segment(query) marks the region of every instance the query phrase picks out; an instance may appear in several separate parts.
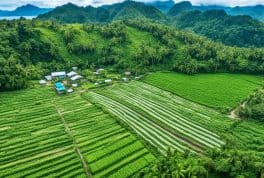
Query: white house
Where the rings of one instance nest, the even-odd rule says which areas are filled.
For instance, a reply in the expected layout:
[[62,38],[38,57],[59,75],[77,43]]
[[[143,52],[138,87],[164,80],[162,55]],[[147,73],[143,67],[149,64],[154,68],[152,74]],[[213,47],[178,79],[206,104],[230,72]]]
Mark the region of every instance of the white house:
[[48,81],[51,81],[52,80],[52,76],[51,75],[47,75],[46,77],[45,75],[45,79]]
[[72,90],[71,88],[67,90],[68,93],[72,93],[73,92],[73,88]]
[[129,79],[124,77],[124,78],[121,79],[125,82],[128,82],[129,80]]
[[131,72],[127,71],[128,72],[123,73],[128,76],[131,75]]
[[76,75],[77,75],[77,73],[73,71],[72,71],[68,73],[67,74],[68,77],[72,77]]
[[44,80],[40,80],[39,83],[41,85],[45,85],[46,83],[46,81]]
[[83,78],[83,77],[79,75],[76,75],[72,77],[71,78],[72,81],[78,80]]
[[107,79],[106,78],[105,83],[112,83],[112,80],[111,79]]
[[52,72],[51,75],[53,77],[65,77],[66,76],[66,72],[65,71],[62,71],[58,72]]
[[79,67],[72,67],[72,70],[76,71],[78,68]]

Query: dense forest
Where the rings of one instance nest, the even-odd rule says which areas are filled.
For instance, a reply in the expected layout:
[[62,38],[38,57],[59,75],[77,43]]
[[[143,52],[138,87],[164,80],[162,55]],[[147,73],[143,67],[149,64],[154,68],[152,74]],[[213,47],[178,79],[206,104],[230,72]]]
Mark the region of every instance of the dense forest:
[[[167,14],[163,8],[163,14],[159,9],[159,4],[147,4],[131,1],[125,1],[123,2],[96,8],[91,6],[81,7],[70,3],[56,8],[48,13],[38,16],[39,19],[44,20],[54,20],[63,23],[89,23],[87,22],[106,23],[117,20],[134,19],[147,19],[174,26],[181,28],[188,29],[212,39],[213,40],[218,41],[230,46],[247,47],[264,47],[264,23],[253,19],[249,16],[233,16],[229,15],[223,10],[209,10],[215,8],[199,6],[199,8],[195,8],[188,2],[184,2],[176,4],[170,9]],[[221,9],[220,7],[215,9]],[[167,5],[169,5],[168,1]]]
[[178,15],[175,19],[176,26],[180,28],[185,28],[190,29],[197,33],[217,41],[222,42],[227,45],[233,45],[243,47],[241,46],[248,47],[264,47],[264,23],[255,20],[248,16],[232,16],[228,15],[224,10],[210,10],[203,12],[199,11],[195,11],[185,12]]
[[262,88],[255,93],[250,96],[249,96],[248,100],[246,100],[244,104],[238,108],[238,113],[240,117],[247,119],[253,119],[259,121],[264,122],[264,91]]
[[5,70],[1,70],[1,90],[11,90],[26,87],[27,80],[40,78],[40,76],[52,70],[69,68],[76,65],[82,68],[92,68],[102,66],[110,66],[115,70],[130,70],[135,73],[143,73],[147,71],[160,69],[177,71],[189,74],[200,72],[217,72],[222,71],[264,74],[264,49],[237,48],[225,46],[202,37],[160,24],[148,21],[132,20],[118,21],[108,24],[102,25],[98,24],[68,25],[62,25],[58,23],[49,21],[29,20],[22,19],[12,21],[1,21],[0,49],[1,67]]

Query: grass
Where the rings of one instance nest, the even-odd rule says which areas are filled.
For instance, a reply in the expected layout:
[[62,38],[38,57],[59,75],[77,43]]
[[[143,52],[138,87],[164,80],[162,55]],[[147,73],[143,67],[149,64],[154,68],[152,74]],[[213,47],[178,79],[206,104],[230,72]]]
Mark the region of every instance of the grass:
[[[198,105],[189,101],[176,96],[171,96],[169,93],[155,87],[139,82],[134,81],[128,84],[122,84],[102,89],[97,89],[95,94],[93,91],[87,94],[94,101],[108,108],[110,112],[116,115],[125,122],[139,134],[144,139],[164,153],[169,145],[170,146],[180,151],[184,151],[186,149],[190,149],[194,151],[200,152],[208,148],[213,148],[220,147],[225,144],[215,132],[214,127],[224,130],[225,126],[229,127],[231,123],[230,119],[224,117],[220,114],[203,106]],[[222,123],[216,123],[217,119],[222,119]]]
[[263,83],[263,77],[259,76],[248,75],[240,74],[229,74],[225,73],[215,74],[198,74],[190,76],[184,74],[164,72],[158,72],[149,75],[145,77],[144,82],[158,87],[173,93],[177,95],[187,99],[210,107],[219,109],[223,111],[227,111],[236,106],[241,102],[247,98],[251,93],[260,87]]
[[[114,177],[117,171],[124,177],[128,177],[135,174],[143,168],[150,164],[156,159],[140,140],[124,128],[110,115],[78,95],[77,93],[69,95],[56,95],[52,89],[45,88],[31,89],[13,92],[0,93],[0,177],[86,177],[79,154],[75,150],[78,148],[88,163],[90,170],[94,177],[99,177],[102,175],[108,177]],[[132,170],[128,169],[130,164],[137,165]],[[139,153],[143,157],[138,157]]]

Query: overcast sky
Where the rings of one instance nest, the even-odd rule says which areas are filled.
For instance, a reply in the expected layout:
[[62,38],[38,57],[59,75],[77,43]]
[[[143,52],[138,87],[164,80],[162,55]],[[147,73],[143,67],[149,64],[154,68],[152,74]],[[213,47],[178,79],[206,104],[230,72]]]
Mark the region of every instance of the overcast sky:
[[[19,6],[27,4],[31,4],[36,5],[42,7],[54,7],[70,2],[77,4],[81,6],[85,6],[89,5],[98,6],[104,4],[109,4],[124,1],[122,0],[0,0],[0,9],[7,9],[9,10],[14,9]],[[250,5],[263,4],[264,6],[264,0],[190,0],[192,3],[196,5],[201,4],[207,5],[208,4],[218,5],[235,6],[241,6]],[[156,1],[154,0],[137,0],[139,1],[143,1],[147,2],[152,1]],[[175,0],[173,1],[178,2],[183,1],[181,0]]]

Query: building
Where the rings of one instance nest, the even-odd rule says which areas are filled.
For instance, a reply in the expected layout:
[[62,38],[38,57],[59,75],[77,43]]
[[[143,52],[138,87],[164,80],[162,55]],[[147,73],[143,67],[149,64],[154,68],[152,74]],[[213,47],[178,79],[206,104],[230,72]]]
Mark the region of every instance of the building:
[[131,72],[128,71],[123,73],[126,75],[129,76],[131,75]]
[[66,76],[66,72],[65,71],[62,71],[58,72],[52,72],[51,74],[52,78],[57,77],[61,78],[65,78]]
[[72,70],[76,71],[78,68],[79,67],[74,66],[76,67],[72,67]]
[[40,80],[39,83],[41,85],[46,85],[47,82],[44,80]]
[[72,77],[76,75],[77,75],[77,73],[73,71],[72,71],[68,73],[67,72],[67,77]]
[[113,82],[112,81],[111,79],[106,79],[104,82],[109,84]]
[[69,93],[73,93],[73,88],[72,90],[71,88],[66,91]]
[[77,83],[73,83],[72,86],[73,87],[78,87],[78,84]]
[[59,82],[58,82],[54,84],[55,89],[57,92],[57,93],[61,94],[59,93],[63,93],[67,90],[66,89],[63,83]]
[[51,75],[47,75],[46,77],[45,75],[45,79],[48,81],[51,81],[52,80],[52,76]]
[[76,75],[70,78],[73,82],[74,81],[84,78],[83,77],[79,75]]
[[124,82],[128,82],[129,80],[130,79],[123,77],[125,78],[122,78],[123,83]]

